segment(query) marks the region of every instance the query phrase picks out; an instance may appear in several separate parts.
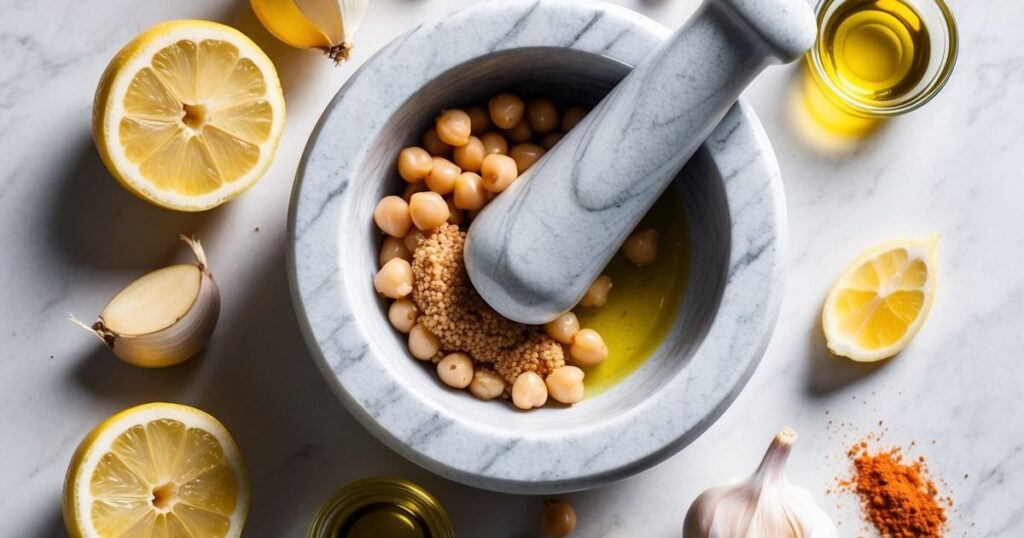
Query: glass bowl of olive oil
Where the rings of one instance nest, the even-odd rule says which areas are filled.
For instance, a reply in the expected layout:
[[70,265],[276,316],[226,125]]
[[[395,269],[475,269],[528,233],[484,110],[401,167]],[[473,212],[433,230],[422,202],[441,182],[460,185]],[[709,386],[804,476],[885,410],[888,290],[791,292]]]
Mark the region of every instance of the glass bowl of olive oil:
[[308,538],[454,538],[454,531],[449,516],[436,498],[418,485],[403,479],[383,477],[377,477],[356,481],[342,488],[323,505],[314,518],[308,533]]
[[815,45],[806,56],[808,73],[830,103],[845,112],[866,118],[883,118],[898,115],[920,107],[934,96],[948,80],[956,60],[958,44],[957,31],[952,12],[943,0],[821,0],[816,9],[818,37]]

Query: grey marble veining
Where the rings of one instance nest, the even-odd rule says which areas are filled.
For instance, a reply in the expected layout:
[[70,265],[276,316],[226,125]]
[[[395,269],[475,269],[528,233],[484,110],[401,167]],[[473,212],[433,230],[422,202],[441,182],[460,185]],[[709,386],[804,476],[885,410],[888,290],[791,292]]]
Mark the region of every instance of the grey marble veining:
[[574,306],[612,258],[624,240],[729,109],[749,82],[769,64],[790,62],[802,56],[814,42],[816,27],[812,10],[800,0],[743,1],[707,0],[690,20],[647,57],[561,141],[473,221],[466,247],[466,263],[470,278],[483,298],[502,315],[522,323],[541,324],[551,321]]
[[505,1],[480,4],[424,25],[399,38],[364,65],[334,99],[308,143],[292,199],[290,269],[300,320],[322,371],[348,408],[368,429],[395,450],[436,473],[475,486],[499,491],[541,493],[591,488],[630,475],[659,462],[692,441],[726,409],[752,373],[767,344],[779,307],[786,222],[780,177],[771,148],[755,116],[743,102],[731,108],[677,181],[694,233],[693,271],[683,310],[661,349],[637,372],[610,391],[566,409],[546,408],[525,413],[495,402],[481,402],[439,385],[432,370],[409,358],[404,339],[388,325],[383,303],[371,286],[379,240],[371,224],[376,200],[400,186],[393,167],[399,148],[415,141],[440,108],[479,99],[510,86],[595,102],[617,82],[668,35],[667,30],[631,12],[605,5],[553,0]]
[[[38,538],[64,537],[59,496],[68,461],[87,430],[116,411],[147,401],[173,401],[201,407],[225,423],[243,451],[253,486],[245,537],[304,536],[315,510],[341,485],[373,474],[411,478],[439,497],[451,515],[459,536],[535,536],[541,497],[481,491],[437,476],[390,450],[353,418],[312,360],[294,316],[285,273],[286,205],[302,149],[328,102],[362,62],[408,29],[478,0],[372,0],[351,63],[337,68],[313,52],[288,48],[264,31],[246,3],[228,0],[108,0],[102,4],[56,0],[7,1],[0,25],[0,225],[6,257],[0,269],[0,324],[6,337],[0,363],[0,536]],[[1001,0],[949,0],[960,30],[961,55],[950,82],[933,101],[844,151],[831,151],[823,138],[806,139],[791,106],[799,68],[770,69],[752,84],[740,109],[758,111],[783,171],[788,212],[785,300],[765,357],[736,401],[700,438],[655,468],[604,488],[562,495],[580,514],[576,535],[597,538],[679,536],[684,509],[702,489],[748,472],[777,428],[793,426],[801,435],[787,468],[790,479],[808,489],[848,535],[875,536],[862,522],[854,497],[825,492],[848,468],[847,441],[884,423],[886,444],[918,443],[911,454],[927,456],[930,469],[956,501],[947,536],[1018,538],[1024,523],[1024,443],[1021,432],[1024,325],[1024,225],[1024,182],[1017,180],[1024,148],[1024,110],[1018,99],[1024,84],[1024,3]],[[289,116],[278,154],[268,173],[248,194],[212,212],[192,216],[166,212],[136,199],[113,182],[94,150],[88,128],[92,93],[108,59],[133,36],[155,22],[178,18],[212,19],[237,27],[264,49],[280,70]],[[818,321],[823,297],[845,263],[865,247],[898,235],[919,235],[939,230],[940,288],[931,316],[911,346],[895,360],[872,367],[835,361],[826,355]],[[187,261],[175,237],[181,232],[200,234],[222,291],[223,309],[217,330],[202,356],[176,367],[154,371],[130,367],[116,360],[88,334],[66,323],[66,313],[93,314],[131,278],[175,260]],[[674,29],[683,23],[699,2],[614,0]],[[613,56],[650,44],[650,34],[618,30],[613,34],[584,32],[579,39],[585,47],[609,47]],[[332,365],[347,363],[343,354],[380,353],[380,344],[349,345],[319,331]],[[733,193],[738,211],[779,190],[768,181],[761,188]],[[515,440],[478,452],[473,464],[499,466]],[[405,393],[397,387],[367,400],[383,416]],[[749,259],[768,243],[767,235],[751,235]],[[599,452],[590,449],[563,458],[599,459]],[[571,25],[579,33],[593,17],[579,15]],[[319,291],[339,293],[332,276]],[[310,280],[303,289],[315,295],[318,283]],[[349,312],[354,325],[368,320]]]

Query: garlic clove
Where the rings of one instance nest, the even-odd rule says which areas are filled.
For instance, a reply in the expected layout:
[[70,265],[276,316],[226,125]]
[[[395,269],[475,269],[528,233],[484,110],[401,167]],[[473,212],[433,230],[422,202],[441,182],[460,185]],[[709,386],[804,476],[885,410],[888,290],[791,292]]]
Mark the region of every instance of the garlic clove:
[[202,279],[202,272],[196,264],[180,264],[157,270],[140,277],[116,294],[99,315],[106,327],[123,335],[142,335],[152,333],[167,328],[186,315],[199,295]]
[[322,50],[329,58],[337,62],[348,59],[353,45],[352,40],[364,17],[368,0],[251,0],[251,4],[257,16],[266,28],[279,39],[290,45],[300,48],[314,48]]
[[198,241],[181,236],[191,249],[197,263],[172,265],[149,273],[132,282],[113,297],[92,326],[88,326],[72,317],[72,321],[92,332],[112,350],[115,356],[133,365],[144,367],[164,367],[179,363],[195,355],[207,342],[216,324],[220,307],[219,291],[208,268],[204,251]]
[[292,0],[306,19],[328,38],[332,44],[338,44],[344,41],[344,29],[342,21],[343,0]]
[[805,489],[794,485],[786,479],[784,469],[797,435],[792,429],[786,428],[775,437],[756,471],[749,478],[709,489],[696,498],[686,515],[682,534],[684,538],[722,538],[733,537],[756,538],[830,538],[838,535],[831,520]]
[[340,13],[343,25],[343,34],[341,40],[342,43],[349,43],[351,47],[352,39],[362,22],[368,4],[367,0],[340,0],[341,9]]

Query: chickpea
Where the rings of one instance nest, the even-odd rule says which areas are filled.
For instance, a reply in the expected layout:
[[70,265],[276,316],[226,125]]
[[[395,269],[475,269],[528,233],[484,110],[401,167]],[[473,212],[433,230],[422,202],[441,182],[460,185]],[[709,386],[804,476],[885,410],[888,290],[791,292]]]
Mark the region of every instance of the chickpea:
[[483,161],[481,167],[481,173],[483,185],[486,190],[495,193],[503,192],[518,176],[518,171],[515,160],[508,156],[504,155],[493,154],[487,156]]
[[567,109],[562,116],[561,129],[563,133],[567,133],[577,125],[587,114],[588,110],[582,107],[575,106]]
[[471,133],[475,135],[479,135],[491,127],[491,119],[488,110],[481,106],[474,106],[465,110],[470,117],[471,123]]
[[541,517],[541,530],[544,534],[553,538],[563,538],[570,535],[575,529],[577,518],[575,511],[569,503],[563,501],[553,500],[545,501]]
[[387,236],[384,240],[378,258],[379,265],[382,266],[392,259],[397,258],[404,259],[408,261],[412,258],[411,252],[407,247],[403,239],[391,236]]
[[471,134],[471,117],[465,111],[458,109],[449,109],[444,111],[436,121],[436,128],[438,136],[442,142],[456,147],[461,146],[467,143]]
[[394,301],[389,308],[388,317],[391,324],[395,329],[402,333],[409,333],[416,322],[419,315],[419,311],[414,302],[407,297]]
[[527,371],[522,373],[518,376],[513,384],[512,391],[512,399],[515,406],[524,410],[542,406],[546,403],[548,395],[546,385],[540,375],[532,371]]
[[437,354],[440,349],[440,340],[422,324],[416,323],[410,330],[408,334],[408,345],[410,352],[414,358],[424,361],[432,359]]
[[613,284],[611,278],[606,275],[600,275],[590,286],[579,302],[579,305],[585,307],[602,307],[607,301],[608,296]]
[[501,377],[492,370],[480,368],[474,372],[473,379],[469,385],[469,390],[472,395],[482,400],[489,401],[499,396],[505,391],[505,382]]
[[456,165],[460,167],[462,171],[479,172],[481,163],[486,154],[484,145],[480,138],[475,136],[471,136],[466,144],[454,149],[454,160]]
[[521,98],[512,94],[501,94],[489,100],[489,107],[490,117],[493,123],[498,127],[504,129],[510,128],[517,124],[522,119],[525,109],[525,105]]
[[427,233],[417,228],[413,228],[410,232],[403,240],[403,242],[407,249],[412,253],[427,239]]
[[469,386],[474,377],[474,369],[473,364],[469,356],[464,353],[458,352],[446,355],[437,365],[437,372],[441,380],[447,385],[453,388],[463,389]]
[[450,194],[444,197],[444,199],[448,207],[449,215],[447,221],[450,224],[454,224],[460,226],[465,222],[465,213],[455,205],[453,195]]
[[389,298],[398,299],[406,296],[410,294],[412,290],[413,277],[410,263],[406,260],[399,258],[395,258],[388,261],[378,272],[374,279],[374,287],[377,292]]
[[435,192],[429,191],[414,194],[409,203],[409,210],[412,222],[419,230],[430,230],[438,227],[445,223],[449,218],[450,214],[447,204],[441,195]]
[[445,158],[441,157],[432,157],[433,166],[431,171],[426,177],[424,181],[426,185],[430,190],[442,195],[450,193],[454,187],[455,179],[462,171],[458,166]]
[[484,146],[485,155],[497,154],[506,155],[508,152],[508,144],[504,137],[499,132],[489,132],[481,136],[481,140]]
[[571,344],[574,336],[580,329],[580,324],[575,314],[571,312],[567,312],[556,319],[544,325],[545,332],[553,339],[563,344]]
[[658,251],[658,232],[654,229],[648,229],[634,233],[627,238],[621,248],[622,254],[632,263],[640,267],[651,264],[657,259]]
[[584,383],[583,385],[584,372],[576,366],[562,366],[554,370],[546,377],[545,382],[549,395],[558,402],[565,404],[573,404],[582,400],[584,395]]
[[592,366],[601,362],[607,358],[608,354],[608,350],[601,336],[594,330],[584,328],[577,332],[570,347],[570,356],[575,363],[584,366]]
[[558,128],[559,124],[559,118],[557,109],[552,101],[546,98],[539,98],[531,101],[528,106],[526,113],[530,128],[535,132],[539,134],[546,134],[551,132]]
[[431,155],[425,149],[413,146],[402,149],[399,154],[398,163],[398,167],[399,175],[406,181],[412,183],[420,181],[427,176],[430,172],[432,165]]
[[409,183],[406,187],[403,192],[402,198],[408,202],[411,199],[412,195],[418,192],[423,192],[429,190],[423,181],[413,183]]
[[544,136],[541,140],[540,145],[547,150],[549,150],[555,146],[564,136],[564,134],[555,132],[556,133],[550,133]]
[[524,143],[528,142],[532,139],[533,135],[527,121],[524,119],[511,128],[505,130],[505,133],[510,140],[516,143]]
[[545,152],[544,148],[538,145],[530,143],[523,143],[512,147],[509,151],[509,155],[516,162],[517,170],[521,175],[524,172],[538,160]]
[[408,232],[412,224],[410,215],[409,204],[403,199],[397,196],[389,195],[379,201],[374,211],[374,220],[378,227],[385,233],[393,237],[404,237]]
[[423,146],[432,156],[443,156],[448,154],[448,152],[452,150],[452,147],[441,140],[438,134],[435,126],[427,129],[422,138]]
[[483,207],[487,201],[486,194],[481,176],[472,172],[463,172],[456,180],[454,191],[454,203],[457,208],[468,210],[477,210]]

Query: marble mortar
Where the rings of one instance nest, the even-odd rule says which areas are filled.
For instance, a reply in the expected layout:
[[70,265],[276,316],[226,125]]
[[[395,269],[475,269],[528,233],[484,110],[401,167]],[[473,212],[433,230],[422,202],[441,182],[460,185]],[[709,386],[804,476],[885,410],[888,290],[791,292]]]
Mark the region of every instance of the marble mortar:
[[587,489],[630,476],[669,457],[699,436],[732,402],[755,369],[771,335],[780,305],[786,220],[782,184],[774,154],[757,117],[742,99],[730,110],[672,184],[684,200],[692,238],[691,269],[685,302],[669,336],[645,365],[613,389],[568,408],[551,406],[523,413],[501,402],[482,402],[442,385],[431,367],[409,357],[404,336],[391,329],[386,316],[387,302],[375,294],[372,284],[380,238],[371,218],[377,200],[401,187],[394,165],[399,148],[413,144],[441,108],[476,103],[503,89],[594,105],[671,32],[632,11],[605,4],[567,0],[502,0],[481,3],[420,26],[393,41],[356,72],[331,103],[311,137],[299,169],[290,207],[288,268],[297,315],[314,358],[334,391],[358,420],[387,446],[435,473],[476,487],[505,492],[541,494]]

